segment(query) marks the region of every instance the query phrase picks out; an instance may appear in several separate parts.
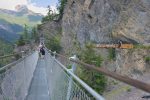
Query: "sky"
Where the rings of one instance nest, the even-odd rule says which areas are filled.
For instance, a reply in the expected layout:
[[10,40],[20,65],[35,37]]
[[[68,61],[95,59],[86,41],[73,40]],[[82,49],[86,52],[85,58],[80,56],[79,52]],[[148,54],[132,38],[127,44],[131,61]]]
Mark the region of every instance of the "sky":
[[26,5],[28,8],[29,9],[33,11],[33,12],[40,13],[44,15],[48,14],[47,13],[47,6],[50,5],[53,10],[56,10],[56,7],[58,0],[0,0],[0,8],[5,9],[11,10],[15,10],[15,6],[18,5]]

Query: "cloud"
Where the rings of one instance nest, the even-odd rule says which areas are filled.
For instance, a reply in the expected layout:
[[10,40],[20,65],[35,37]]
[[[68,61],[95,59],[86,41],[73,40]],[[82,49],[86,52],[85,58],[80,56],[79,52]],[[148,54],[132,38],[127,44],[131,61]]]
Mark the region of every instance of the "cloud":
[[47,13],[47,9],[43,7],[39,7],[35,6],[32,4],[28,5],[27,4],[28,9],[32,10],[33,12],[40,13],[44,15],[48,14]]
[[[43,13],[41,14],[46,15],[48,11],[48,9],[43,7],[39,7],[35,5],[37,4],[32,3],[30,4],[28,4],[27,7],[34,12],[39,13]],[[56,11],[56,7],[55,6],[51,6],[52,10],[55,11]]]
[[[43,7],[39,7],[35,4],[37,3],[31,3],[31,0],[0,0],[0,8],[5,9],[11,10],[15,10],[15,6],[19,4],[20,5],[26,5],[28,8],[29,9],[37,13],[42,13],[40,14],[46,15],[47,13],[47,8]],[[52,6],[53,11],[55,9],[56,11],[56,7],[54,6]]]
[[26,5],[28,4],[28,1],[26,0],[0,0],[0,8],[12,10],[15,10],[15,6],[19,4]]

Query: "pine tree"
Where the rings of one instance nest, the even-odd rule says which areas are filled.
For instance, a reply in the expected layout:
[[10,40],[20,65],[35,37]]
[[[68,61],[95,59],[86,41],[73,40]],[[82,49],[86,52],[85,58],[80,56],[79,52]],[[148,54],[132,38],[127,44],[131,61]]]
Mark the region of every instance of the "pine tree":
[[25,41],[23,37],[23,36],[22,34],[17,42],[17,45],[20,46],[21,46],[25,45]]
[[49,21],[51,21],[53,18],[53,12],[50,6],[48,5],[47,9],[48,7],[48,15],[47,13]]
[[58,0],[59,6],[58,5],[57,9],[59,12],[59,16],[60,18],[58,19],[62,19],[63,14],[65,6],[67,2],[67,0]]
[[31,39],[35,40],[36,43],[38,40],[38,36],[36,27],[33,27],[32,30],[31,35]]
[[50,6],[47,7],[48,11],[48,12],[46,16],[42,18],[42,22],[48,21],[52,21],[54,17],[54,14]]
[[23,33],[25,41],[28,42],[29,38],[28,32],[28,28],[26,24],[25,23],[24,29],[24,33]]

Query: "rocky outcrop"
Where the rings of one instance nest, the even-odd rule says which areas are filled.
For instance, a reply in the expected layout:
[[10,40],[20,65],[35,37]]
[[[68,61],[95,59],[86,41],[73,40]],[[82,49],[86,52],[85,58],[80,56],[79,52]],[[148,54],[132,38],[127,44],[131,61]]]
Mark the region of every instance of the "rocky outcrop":
[[[88,43],[88,42],[97,43],[115,43],[119,40],[123,40],[121,41],[134,44],[145,44],[149,45],[150,43],[150,14],[149,10],[150,6],[150,1],[148,0],[69,0],[66,6],[63,17],[62,22],[62,30],[63,34],[62,40],[62,44],[65,49],[65,53],[67,54],[71,52],[76,53],[77,53],[78,49],[84,47],[84,45]],[[145,70],[147,65],[144,60],[144,56],[148,56],[149,52],[148,50],[140,49],[134,49],[132,50],[116,50],[117,57],[116,62],[111,66],[115,66],[115,70],[116,69],[120,68],[122,72],[125,68],[126,71],[123,72],[127,73],[138,72],[138,70],[143,71]],[[103,50],[99,49],[98,51],[101,51],[102,54],[107,56],[107,49]]]
[[[61,24],[62,32],[61,44],[63,48],[64,53],[69,55],[81,53],[82,49],[89,42],[94,44],[99,43],[116,43],[120,40],[124,42],[130,43],[133,44],[143,44],[147,46],[149,46],[150,42],[150,14],[149,10],[150,6],[150,1],[148,0],[68,0],[67,4],[66,5]],[[115,51],[116,59],[112,60],[108,60],[108,58],[109,54],[108,49],[93,49],[102,56],[104,61],[102,65],[103,66],[111,71],[134,78],[138,79],[138,77],[140,77],[146,73],[144,72],[149,72],[150,68],[149,64],[150,62],[146,62],[145,58],[150,57],[149,53],[150,51],[149,49],[141,48],[135,48],[131,49],[115,49]],[[51,22],[46,24],[42,26],[44,27],[48,27],[45,29],[49,29],[51,30],[47,30],[48,34],[57,33],[58,26],[56,29],[55,26],[55,22]],[[127,88],[127,92],[131,90]],[[116,100],[121,100],[119,99],[113,99]],[[115,86],[118,88],[118,85]],[[120,86],[124,86],[124,83],[123,85]],[[114,92],[115,94],[115,91],[111,91]],[[54,32],[53,30],[54,27]]]
[[38,28],[39,32],[38,30],[39,34],[44,34],[46,39],[47,38],[53,37],[57,34],[61,34],[62,32],[61,22],[52,21],[50,22],[44,23],[38,26]]
[[125,50],[121,50],[117,49],[116,52],[117,52],[116,57],[115,68],[116,68],[115,70],[124,75],[135,77],[138,75],[143,75],[144,72],[146,72],[150,71],[150,67],[147,66],[148,62],[146,62],[146,57],[149,57],[150,56],[148,52],[150,52],[150,50],[148,49],[141,49]]
[[140,44],[150,43],[150,24],[149,26],[150,20],[150,15],[149,11],[150,5],[150,1],[148,0],[97,0],[69,0],[66,7],[63,18],[62,26],[63,28],[63,38],[64,46],[72,45],[74,44],[72,40],[76,39],[79,43],[81,47],[83,45],[90,41],[96,43],[108,43],[115,42],[119,40],[121,40],[125,42],[134,43],[142,43]]

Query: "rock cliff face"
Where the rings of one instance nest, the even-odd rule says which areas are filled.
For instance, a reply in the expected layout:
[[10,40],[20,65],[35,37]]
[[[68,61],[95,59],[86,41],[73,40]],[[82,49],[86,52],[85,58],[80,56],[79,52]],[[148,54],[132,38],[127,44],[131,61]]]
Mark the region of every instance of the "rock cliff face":
[[[150,6],[150,1],[148,0],[68,0],[68,1],[64,14],[62,22],[63,36],[62,40],[62,44],[65,48],[65,53],[76,52],[77,52],[76,45],[76,44],[80,46],[82,48],[85,44],[89,42],[98,43],[115,43],[119,40],[130,43],[137,44],[135,43],[144,44],[150,44],[150,10],[149,12]],[[149,49],[145,49],[141,48],[142,49],[123,49],[125,50],[120,49],[116,49],[116,57],[115,61],[111,61],[105,60],[102,66],[104,66],[108,69],[117,73],[119,73],[126,76],[126,75],[133,78],[140,79],[139,77],[143,76],[144,78],[145,72],[146,72],[150,71],[149,61],[148,64],[145,60],[146,57],[150,57],[149,53],[150,51]],[[129,100],[129,94],[133,94],[131,100],[135,100],[132,98],[139,98],[136,100],[141,100],[140,98],[146,93],[141,92],[139,96],[138,92],[136,92],[140,90],[135,90],[131,87],[131,92],[128,94],[126,94],[127,89],[125,92],[120,92],[119,90],[118,94],[116,88],[118,88],[120,83],[115,86],[115,85],[112,86],[110,91],[113,93],[107,93],[105,94],[113,100],[120,100],[123,98]],[[107,50],[105,49],[99,49],[98,52],[102,53],[102,57],[104,55],[108,56]],[[120,85],[122,87],[118,89],[122,91],[124,85]],[[125,95],[127,97],[123,97],[119,96],[119,92],[121,95]],[[117,95],[117,99],[113,99],[111,98]],[[149,79],[145,77],[145,83]],[[113,95],[111,96],[108,95]]]
[[39,34],[43,34],[42,33],[44,34],[46,38],[49,37],[50,37],[54,36],[62,31],[61,28],[62,30],[61,26],[61,22],[57,22],[51,21],[53,22],[44,23],[39,26]]
[[[65,9],[62,20],[61,22],[49,22],[42,25],[41,24],[41,29],[40,33],[45,33],[47,38],[49,35],[50,37],[58,33],[62,33],[62,35],[61,44],[64,49],[65,54],[72,54],[76,53],[77,54],[82,48],[86,44],[90,42],[95,43],[117,43],[119,39],[120,40],[124,42],[135,44],[144,44],[149,45],[150,43],[150,10],[149,12],[150,5],[150,1],[148,0],[68,0]],[[112,65],[112,70],[115,70],[124,74],[125,73],[129,75],[129,74],[139,72],[137,71],[144,72],[148,68],[149,70],[148,65],[145,61],[145,57],[149,57],[149,50],[140,48],[142,49],[131,49],[133,50],[127,49],[126,50],[118,49],[116,51],[116,57],[117,55],[116,61],[107,64],[108,61],[104,62],[104,66],[108,66],[110,70]],[[106,49],[98,49],[97,51],[101,53],[103,57],[103,58],[107,59],[108,54],[108,50]]]
[[[62,33],[63,31],[62,44],[64,48],[65,46],[65,51],[66,53],[75,52],[75,54],[77,50],[76,47],[77,44],[81,49],[86,43],[90,42],[95,43],[115,43],[119,40],[123,41],[124,42],[135,44],[150,44],[150,10],[149,12],[150,6],[150,1],[148,0],[68,0],[68,2],[65,9],[62,21]],[[137,49],[133,49],[135,50],[116,50],[116,53],[117,57],[116,61],[113,65],[115,70],[120,71],[121,68],[122,73],[132,73],[146,70],[147,65],[144,60],[144,57],[149,54],[149,50]],[[98,49],[105,55],[106,54],[102,52],[108,50],[104,50]],[[110,67],[109,64],[108,67]]]
[[121,40],[125,42],[139,43],[143,44],[148,43],[150,43],[150,14],[149,10],[150,6],[150,1],[148,0],[68,0],[68,2],[64,13],[62,25],[63,29],[63,37],[64,45],[66,46],[71,45],[73,44],[71,40],[75,39],[79,42],[81,46],[85,44],[88,40],[89,43],[89,41],[97,43],[106,43],[115,42],[119,40]]
[[[62,34],[61,44],[63,48],[65,55],[68,54],[78,54],[78,51],[81,51],[85,44],[90,43],[88,42],[97,43],[117,43],[119,39],[120,40],[124,42],[135,44],[139,44],[150,45],[150,10],[149,12],[150,6],[150,0],[68,0],[67,4],[66,5],[61,24],[57,22],[58,23],[52,23],[54,22],[43,24],[43,28],[49,29],[48,34],[57,33],[58,29],[61,28]],[[140,48],[134,48],[132,49],[115,49],[116,55],[116,59],[113,61],[108,60],[108,57],[109,53],[107,49],[99,49],[95,50],[96,52],[101,54],[101,55],[104,59],[103,66],[110,70],[120,74],[127,75],[131,77],[138,78],[138,76],[145,74],[145,72],[150,71],[150,60],[146,61],[146,57],[150,58],[150,49]],[[113,99],[116,100],[121,100],[122,98],[118,99]],[[54,27],[54,26],[58,26],[59,27]],[[140,100],[142,99],[138,99],[136,100]],[[117,84],[116,89],[118,86]],[[113,87],[110,88],[114,88],[114,85]],[[140,98],[139,95],[138,98]],[[129,100],[128,97],[127,100]]]
[[116,52],[117,52],[116,59],[114,67],[116,68],[115,70],[121,73],[121,74],[133,77],[135,77],[135,79],[138,75],[142,75],[146,72],[149,72],[150,70],[149,61],[148,63],[145,59],[150,56],[149,51],[150,53],[150,50],[146,49],[148,50],[141,49],[127,50],[123,50],[117,49]]

